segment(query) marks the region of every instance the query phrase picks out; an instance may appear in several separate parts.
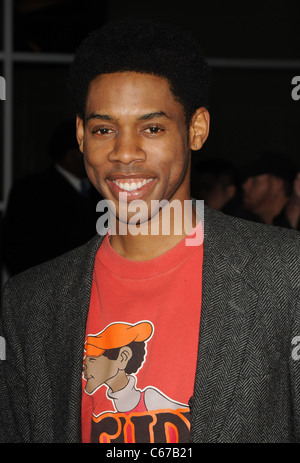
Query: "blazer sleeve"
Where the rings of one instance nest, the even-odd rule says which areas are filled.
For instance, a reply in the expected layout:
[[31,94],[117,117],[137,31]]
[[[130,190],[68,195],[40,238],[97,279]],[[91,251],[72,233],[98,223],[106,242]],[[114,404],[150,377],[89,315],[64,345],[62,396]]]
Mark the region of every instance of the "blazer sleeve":
[[[3,298],[1,310],[0,331],[1,340],[5,346],[5,356],[0,362],[0,443],[17,443],[29,441],[29,426],[25,371],[22,350],[22,345],[20,339],[16,321],[19,315],[18,311],[10,299],[9,283],[4,287],[3,294]],[[25,437],[27,433],[27,440]]]

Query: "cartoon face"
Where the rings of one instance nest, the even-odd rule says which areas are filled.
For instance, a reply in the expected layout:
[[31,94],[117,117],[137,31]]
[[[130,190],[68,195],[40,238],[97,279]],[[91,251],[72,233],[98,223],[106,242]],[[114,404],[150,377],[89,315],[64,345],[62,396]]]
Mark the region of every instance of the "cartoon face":
[[84,377],[87,381],[85,389],[87,393],[91,394],[96,391],[99,387],[105,383],[114,391],[117,391],[125,387],[128,381],[125,371],[125,369],[132,355],[131,347],[125,346],[120,348],[119,353],[116,359],[110,359],[103,354],[97,357],[87,356],[84,365]]
[[[87,341],[85,346],[86,354],[83,371],[84,377],[87,382],[85,389],[87,393],[91,394],[104,383],[110,387],[113,391],[117,391],[125,387],[128,382],[126,371],[127,363],[134,357],[139,357],[131,372],[138,369],[141,365],[143,361],[145,352],[143,343],[151,337],[153,330],[152,324],[148,322],[140,322],[133,325],[126,323],[114,323],[106,327],[103,331],[96,335],[91,335],[87,337]],[[133,345],[140,345],[142,349],[139,356]]]
[[114,366],[114,361],[110,360],[106,356],[101,355],[100,357],[86,357],[84,367],[84,377],[87,382],[85,389],[87,393],[92,393],[100,386],[112,377],[114,377],[116,373]]

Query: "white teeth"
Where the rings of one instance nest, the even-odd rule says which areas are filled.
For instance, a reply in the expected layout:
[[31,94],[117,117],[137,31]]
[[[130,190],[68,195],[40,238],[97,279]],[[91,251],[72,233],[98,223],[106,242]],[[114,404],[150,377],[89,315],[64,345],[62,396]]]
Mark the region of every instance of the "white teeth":
[[114,181],[115,184],[120,188],[126,191],[128,191],[130,192],[140,188],[146,184],[147,183],[151,182],[153,179],[151,178],[149,179],[144,179],[143,181],[128,183],[129,182],[122,183],[118,181]]

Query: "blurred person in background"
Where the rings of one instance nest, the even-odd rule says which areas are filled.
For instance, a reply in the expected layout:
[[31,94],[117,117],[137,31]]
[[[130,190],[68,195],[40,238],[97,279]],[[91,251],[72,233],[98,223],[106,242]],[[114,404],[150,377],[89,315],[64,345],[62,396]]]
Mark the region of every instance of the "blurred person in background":
[[292,228],[298,230],[300,230],[300,173],[299,171],[294,181],[293,188],[293,193],[286,207],[286,215]]
[[254,221],[255,217],[250,211],[243,209],[243,200],[239,170],[229,161],[221,159],[215,158],[193,163],[191,174],[191,183],[192,197],[203,199],[205,204],[209,207],[229,215]]
[[55,257],[84,243],[94,236],[96,232],[96,203],[101,198],[87,178],[81,153],[77,146],[75,120],[67,120],[57,126],[50,140],[48,148],[48,155],[52,161],[50,166],[45,171],[27,176],[21,179],[14,184],[10,193],[9,199],[3,222],[3,238],[2,242],[4,262],[10,275],[13,275]]
[[271,225],[279,226],[287,228],[293,228],[291,223],[287,214],[287,208],[293,195],[293,186],[297,171],[296,167],[292,161],[282,154],[273,152],[264,152],[259,159],[248,166],[245,172],[244,180],[242,185],[244,196],[243,200],[244,208],[256,216],[256,221]]

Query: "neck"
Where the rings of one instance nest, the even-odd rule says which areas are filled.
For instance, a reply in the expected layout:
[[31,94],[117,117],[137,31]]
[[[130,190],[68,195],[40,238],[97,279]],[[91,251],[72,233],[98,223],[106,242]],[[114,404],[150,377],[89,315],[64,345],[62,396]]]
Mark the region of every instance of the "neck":
[[117,374],[113,377],[106,381],[106,383],[111,389],[114,392],[121,390],[126,387],[126,386],[128,383],[128,378],[124,370],[119,370]]
[[131,226],[127,226],[127,234],[119,234],[120,228],[116,234],[111,235],[110,242],[111,246],[119,255],[130,260],[137,261],[143,261],[152,259],[161,255],[175,246],[186,236],[190,233],[197,223],[197,217],[196,212],[192,207],[191,202],[189,202],[190,206],[189,211],[183,202],[177,202],[175,208],[164,208],[160,211],[150,220],[140,225]]

